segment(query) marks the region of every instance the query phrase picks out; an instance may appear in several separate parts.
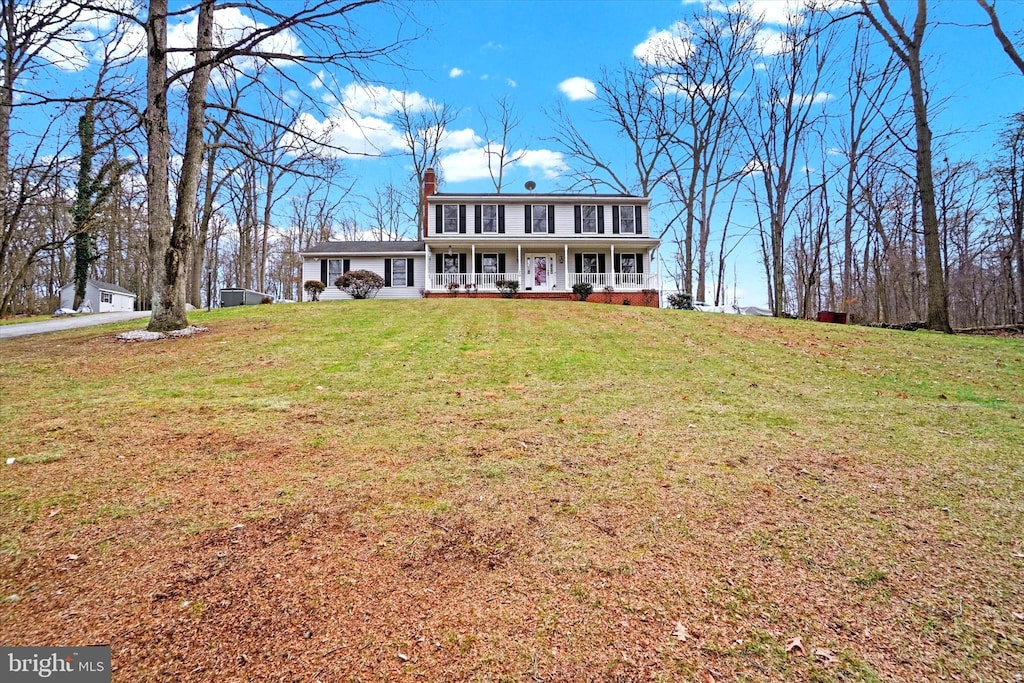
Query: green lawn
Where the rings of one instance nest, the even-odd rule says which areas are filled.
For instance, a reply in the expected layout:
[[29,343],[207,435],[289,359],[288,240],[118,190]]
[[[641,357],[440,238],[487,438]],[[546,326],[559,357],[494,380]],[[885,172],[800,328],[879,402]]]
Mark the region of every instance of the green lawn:
[[0,326],[6,325],[44,321],[53,319],[53,315],[35,315],[31,316],[25,315],[24,316],[0,317]]
[[1019,339],[939,335],[588,303],[433,299],[261,306],[192,314],[209,332],[191,338],[126,345],[112,336],[141,322],[0,342],[0,454],[17,462],[0,470],[0,600],[0,639],[9,645],[112,643],[117,680],[587,680],[744,681],[1009,680],[1024,667],[1024,343]]

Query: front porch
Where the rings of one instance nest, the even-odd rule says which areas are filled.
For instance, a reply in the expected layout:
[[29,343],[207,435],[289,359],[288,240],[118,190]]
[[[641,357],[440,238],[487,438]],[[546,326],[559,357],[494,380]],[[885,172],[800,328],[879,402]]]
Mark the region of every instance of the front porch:
[[618,292],[641,292],[660,289],[655,250],[644,244],[554,244],[550,242],[523,244],[496,244],[490,241],[485,244],[455,244],[435,252],[426,244],[427,273],[425,295],[462,293],[499,294],[498,282],[507,281],[518,283],[519,294],[544,294],[543,298],[568,298],[576,284],[591,284],[595,296]]

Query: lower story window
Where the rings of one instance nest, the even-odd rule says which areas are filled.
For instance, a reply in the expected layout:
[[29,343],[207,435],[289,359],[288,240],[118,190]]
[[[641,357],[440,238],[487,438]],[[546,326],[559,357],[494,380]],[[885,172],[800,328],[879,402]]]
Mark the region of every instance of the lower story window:
[[447,274],[457,274],[460,272],[459,263],[459,254],[443,254],[443,272]]
[[597,254],[582,254],[582,273],[599,273],[599,260]]
[[637,273],[637,265],[636,254],[630,254],[626,253],[620,255],[620,273],[633,274]]
[[494,274],[498,273],[498,254],[482,254],[481,265],[482,273],[487,274]]
[[343,267],[343,259],[328,259],[328,282],[324,283],[324,284],[329,286],[334,284],[338,278],[344,274]]
[[403,287],[407,286],[407,261],[404,259],[393,259],[392,264],[392,276],[391,287]]

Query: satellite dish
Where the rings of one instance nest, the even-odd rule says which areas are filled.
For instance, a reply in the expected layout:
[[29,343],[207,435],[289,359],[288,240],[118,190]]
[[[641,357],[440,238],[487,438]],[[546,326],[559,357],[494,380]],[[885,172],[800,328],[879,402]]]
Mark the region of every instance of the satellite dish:
[[525,189],[532,192],[536,187],[536,183],[534,181],[530,180],[525,183]]

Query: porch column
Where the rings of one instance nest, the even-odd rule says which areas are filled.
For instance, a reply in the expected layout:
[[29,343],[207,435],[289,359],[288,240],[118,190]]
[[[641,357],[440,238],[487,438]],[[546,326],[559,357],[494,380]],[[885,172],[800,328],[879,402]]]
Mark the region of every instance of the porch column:
[[424,277],[425,282],[424,287],[425,291],[430,291],[432,288],[432,279],[430,271],[431,257],[430,259],[431,253],[429,245],[425,244],[424,248],[425,252]]
[[563,275],[566,291],[572,291],[572,284],[570,283],[569,272],[568,244],[567,243],[563,245],[564,249]]
[[469,283],[476,285],[475,284],[475,271],[476,253],[475,242],[471,246],[471,262],[469,266],[470,274],[470,278]]
[[615,252],[615,248],[613,242],[610,246],[610,265],[612,272],[613,276],[610,282],[608,282],[608,285],[615,286],[615,258],[614,260]]
[[517,279],[522,286],[523,273],[522,262],[522,245],[517,243]]

